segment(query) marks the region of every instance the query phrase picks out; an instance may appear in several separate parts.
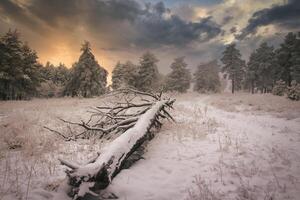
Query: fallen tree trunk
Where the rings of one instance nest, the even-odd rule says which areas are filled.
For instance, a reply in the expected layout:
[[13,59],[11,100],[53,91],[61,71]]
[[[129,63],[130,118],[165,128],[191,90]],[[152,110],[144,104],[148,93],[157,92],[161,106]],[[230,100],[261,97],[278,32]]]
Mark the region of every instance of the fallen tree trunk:
[[160,117],[164,118],[169,117],[165,115],[166,111],[166,107],[171,107],[175,100],[161,100],[156,102],[143,114],[139,117],[133,127],[128,129],[108,145],[98,157],[91,162],[83,166],[79,166],[66,161],[60,160],[62,164],[68,166],[71,170],[66,171],[69,180],[68,184],[71,186],[71,190],[69,191],[69,195],[78,200],[81,199],[86,199],[89,195],[96,196],[98,191],[107,187],[115,176],[119,173],[128,157],[148,139],[151,127],[161,126],[161,123],[158,121]]

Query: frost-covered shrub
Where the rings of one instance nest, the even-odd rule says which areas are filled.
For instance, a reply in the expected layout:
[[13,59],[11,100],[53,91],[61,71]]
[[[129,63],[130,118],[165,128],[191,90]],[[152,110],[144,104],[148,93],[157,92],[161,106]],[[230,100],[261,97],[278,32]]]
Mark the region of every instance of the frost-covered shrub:
[[274,95],[283,96],[286,92],[286,85],[284,81],[280,80],[278,81],[276,81],[274,88],[273,86],[272,94]]
[[287,96],[289,99],[297,101],[300,100],[300,84],[298,83],[294,80],[293,80],[290,87],[287,88]]

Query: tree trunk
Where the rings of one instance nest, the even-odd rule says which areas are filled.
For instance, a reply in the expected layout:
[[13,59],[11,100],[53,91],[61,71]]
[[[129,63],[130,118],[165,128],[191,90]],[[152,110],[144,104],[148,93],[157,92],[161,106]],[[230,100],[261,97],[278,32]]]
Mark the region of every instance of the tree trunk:
[[251,93],[254,94],[254,81],[252,79],[251,84]]
[[151,108],[142,115],[139,118],[134,126],[126,131],[108,145],[101,154],[91,163],[81,166],[64,161],[60,162],[73,170],[67,171],[67,175],[69,179],[68,183],[71,188],[68,194],[75,199],[88,199],[92,196],[97,196],[96,193],[105,188],[110,184],[112,180],[120,171],[129,156],[147,140],[151,128],[159,123],[158,120],[159,116],[170,115],[165,111],[165,107],[172,105],[175,100],[162,100],[156,102]]
[[235,82],[233,78],[232,81],[232,94],[234,94]]
[[292,79],[290,73],[288,76],[288,86],[291,87],[291,85]]

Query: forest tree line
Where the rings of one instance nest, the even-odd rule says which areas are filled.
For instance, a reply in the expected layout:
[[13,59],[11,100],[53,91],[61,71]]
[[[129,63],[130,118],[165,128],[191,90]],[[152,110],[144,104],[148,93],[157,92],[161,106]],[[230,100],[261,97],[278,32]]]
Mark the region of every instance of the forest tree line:
[[287,97],[293,100],[300,100],[300,33],[289,33],[285,36],[284,40],[277,49],[269,45],[265,42],[261,43],[259,47],[252,52],[247,63],[244,59],[234,43],[226,47],[220,60],[222,64],[219,66],[217,60],[198,65],[193,77],[189,71],[183,57],[175,59],[171,65],[171,73],[166,76],[162,82],[161,80],[156,65],[157,60],[154,55],[149,53],[144,55],[140,61],[140,65],[135,65],[128,61],[124,64],[118,63],[114,69],[112,76],[113,88],[115,89],[126,86],[135,87],[142,90],[155,89],[159,86],[161,90],[169,91],[186,92],[192,80],[194,83],[194,91],[202,92],[219,92],[221,87],[219,75],[221,71],[225,77],[231,81],[231,92],[233,93],[238,90],[248,91],[252,93],[260,92],[261,93],[270,93],[281,96],[287,94]]
[[264,93],[271,92],[277,95],[282,95],[286,94],[290,99],[299,100],[300,96],[300,42],[299,35],[292,33],[287,34],[282,44],[276,49],[266,43],[262,43],[251,55],[248,62],[242,59],[242,55],[234,43],[227,46],[220,61],[223,65],[219,65],[217,60],[199,64],[192,76],[183,56],[174,59],[170,66],[171,70],[170,74],[164,75],[160,74],[157,66],[158,60],[154,54],[150,52],[145,53],[140,57],[138,65],[128,61],[124,63],[118,62],[114,68],[112,74],[112,85],[108,87],[107,82],[108,73],[104,68],[100,66],[92,52],[90,42],[83,42],[81,49],[81,54],[78,60],[69,68],[62,63],[57,66],[47,62],[44,66],[37,61],[38,57],[35,51],[30,48],[27,44],[21,41],[18,32],[10,30],[0,38],[0,99],[5,100],[14,100],[29,99],[32,97],[47,97],[76,96],[89,97],[101,95],[111,90],[126,87],[131,87],[143,91],[174,91],[182,93],[188,90],[193,81],[194,91],[201,92],[219,92],[221,87],[220,78],[220,72],[230,80],[232,84],[232,94],[237,90],[247,90],[252,93],[259,92]]
[[223,64],[221,70],[226,73],[226,74],[232,83],[232,93],[237,90],[247,90],[252,93],[260,91],[262,93],[267,93],[271,92],[276,95],[281,95],[287,94],[288,98],[295,100],[300,100],[300,33],[296,34],[291,32],[285,36],[284,40],[277,49],[265,42],[261,43],[259,47],[252,52],[248,62],[242,59],[241,52],[237,49],[235,44],[228,45],[223,53],[221,60]]
[[69,69],[63,63],[56,66],[48,62],[44,66],[37,61],[38,57],[36,52],[30,48],[27,44],[21,41],[18,32],[10,30],[0,38],[0,99],[5,100],[18,100],[29,99],[33,97],[75,96],[90,97],[103,94],[107,91],[107,78],[108,72],[98,64],[91,50],[90,43],[85,41],[81,48],[81,54],[78,61]]

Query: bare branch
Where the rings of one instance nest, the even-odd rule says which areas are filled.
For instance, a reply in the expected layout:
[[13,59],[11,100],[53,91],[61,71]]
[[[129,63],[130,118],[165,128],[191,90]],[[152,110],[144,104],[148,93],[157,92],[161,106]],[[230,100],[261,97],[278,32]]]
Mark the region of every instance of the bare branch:
[[166,116],[174,122],[176,122],[174,118],[164,109],[162,109],[162,110]]
[[[70,125],[82,127],[85,131],[78,134],[72,137],[75,139],[85,134],[93,132],[93,134],[97,134],[101,138],[105,135],[109,134],[113,134],[122,133],[133,126],[140,116],[147,112],[154,104],[162,98],[162,91],[158,94],[153,94],[149,92],[144,92],[131,88],[125,88],[114,91],[110,94],[118,98],[122,97],[122,101],[115,102],[113,106],[107,104],[103,106],[99,106],[92,108],[90,112],[91,114],[87,121],[75,122],[69,121],[59,118],[59,120]],[[161,111],[157,113],[157,118],[156,122],[154,122],[157,127],[161,126],[159,119],[160,116],[163,119],[170,119],[173,121],[175,121],[169,113],[163,108]],[[171,108],[175,100],[165,99],[164,101],[166,102],[163,107],[167,107]],[[73,129],[69,128],[72,135],[74,135],[72,130]],[[65,139],[68,137],[64,137]],[[135,102],[133,101],[138,100]]]
[[52,132],[57,134],[62,137],[66,140],[68,139],[70,139],[58,131],[50,128],[46,126],[44,126],[42,127]]

